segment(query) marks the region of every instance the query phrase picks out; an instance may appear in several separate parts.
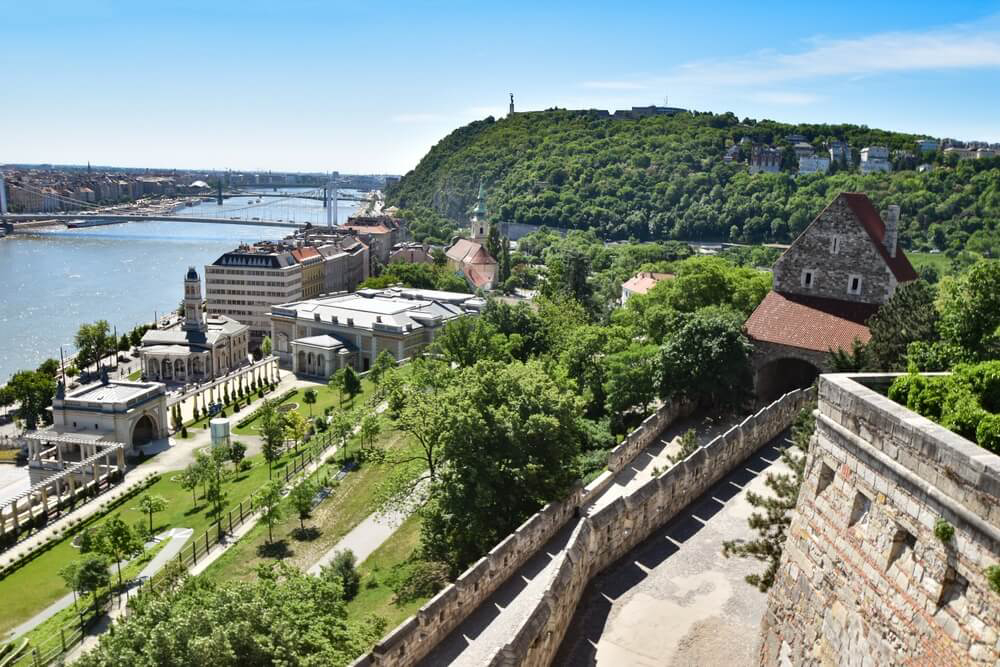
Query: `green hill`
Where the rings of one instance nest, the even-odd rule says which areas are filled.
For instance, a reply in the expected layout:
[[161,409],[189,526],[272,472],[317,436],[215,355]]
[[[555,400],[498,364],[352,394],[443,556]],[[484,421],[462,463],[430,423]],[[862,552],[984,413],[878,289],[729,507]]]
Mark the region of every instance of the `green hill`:
[[926,158],[936,163],[931,173],[914,172],[915,159],[897,161],[894,173],[862,175],[849,166],[828,175],[748,174],[746,164],[727,164],[722,159],[725,149],[745,137],[784,148],[786,165],[795,163],[786,135],[800,133],[820,151],[832,139],[848,140],[854,152],[869,144],[913,151],[918,136],[851,125],[794,125],[738,118],[732,114],[695,113],[630,120],[607,119],[590,112],[552,110],[519,114],[499,120],[488,118],[455,130],[433,147],[417,166],[387,192],[387,201],[406,210],[417,236],[442,241],[465,219],[482,178],[488,189],[488,207],[494,220],[593,230],[606,239],[636,239],[730,240],[750,243],[790,241],[839,191],[867,192],[880,209],[893,202],[902,206],[902,240],[911,248],[971,249],[987,253],[1000,243],[1000,158],[956,162],[939,153]]

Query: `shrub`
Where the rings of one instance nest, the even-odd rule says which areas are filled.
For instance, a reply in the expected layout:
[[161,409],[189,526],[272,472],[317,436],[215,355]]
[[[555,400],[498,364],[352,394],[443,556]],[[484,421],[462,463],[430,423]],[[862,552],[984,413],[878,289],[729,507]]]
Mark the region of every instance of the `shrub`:
[[989,586],[993,591],[995,593],[1000,594],[1000,565],[996,564],[989,566],[985,569],[984,573],[987,579]]
[[332,563],[328,566],[323,568],[323,576],[338,578],[342,583],[344,594],[344,599],[348,601],[356,597],[360,587],[360,575],[355,568],[356,558],[351,550],[344,550],[336,553]]
[[247,459],[242,459],[239,465],[239,470],[244,471],[250,470],[253,466],[253,463]]
[[431,597],[447,584],[448,565],[440,562],[417,559],[397,567],[401,568],[395,572],[391,586],[394,592],[396,603],[404,603],[422,598]]
[[934,534],[941,542],[947,544],[952,540],[955,531],[953,526],[948,521],[943,518],[938,518],[934,527]]
[[976,429],[975,439],[981,446],[994,453],[1000,454],[1000,415],[996,414],[987,414],[980,421]]

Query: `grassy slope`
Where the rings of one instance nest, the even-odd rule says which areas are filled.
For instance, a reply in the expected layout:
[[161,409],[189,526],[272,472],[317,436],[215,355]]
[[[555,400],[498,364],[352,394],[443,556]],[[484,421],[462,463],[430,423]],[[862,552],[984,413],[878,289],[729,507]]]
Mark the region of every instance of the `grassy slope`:
[[[36,614],[68,592],[63,581],[57,574],[62,567],[79,556],[78,550],[72,546],[69,539],[64,539],[59,545],[44,553],[0,581],[0,635]],[[118,514],[130,525],[145,516],[136,509],[139,499],[145,494],[160,495],[168,501],[167,510],[154,515],[154,528],[156,532],[172,527],[190,527],[198,537],[213,521],[207,514],[208,506],[201,498],[200,489],[198,504],[193,507],[191,493],[180,486],[179,482],[172,479],[177,473],[167,473],[146,491],[127,502],[110,515]],[[249,459],[255,464],[251,470],[230,478],[226,486],[228,495],[227,508],[244,499],[267,479],[268,471],[262,455]],[[276,470],[286,465],[290,457],[286,454],[275,464]],[[91,525],[97,526],[107,518],[103,517]]]
[[[420,536],[420,516],[412,516],[397,529],[395,533],[364,561],[358,568],[362,576],[361,588],[356,598],[348,604],[348,612],[351,617],[362,618],[369,614],[376,614],[387,619],[387,628],[393,628],[418,610],[428,599],[423,598],[398,605],[393,602],[393,591],[384,583],[383,578],[389,574],[393,567],[406,561],[419,546]],[[371,587],[372,582],[379,584]]]
[[[291,564],[306,570],[346,534],[376,509],[378,483],[390,469],[390,463],[366,463],[343,479],[330,496],[316,507],[305,526],[319,529],[319,536],[306,541],[296,539],[295,534],[299,526],[298,516],[291,510],[286,498],[284,518],[273,527],[274,541],[285,548],[272,552]],[[217,580],[244,579],[252,578],[259,564],[274,561],[274,556],[267,554],[267,525],[261,522],[209,567],[204,574]],[[396,451],[407,446],[405,436],[397,431],[388,431],[380,437],[380,447]],[[335,473],[339,466],[324,465],[313,477],[319,479],[326,475]],[[355,437],[348,448],[354,450],[360,445]]]
[[[313,388],[317,394],[317,402],[311,406],[307,405],[302,398],[306,388],[300,388],[296,394],[282,403],[292,403],[297,404],[296,411],[308,418],[323,414],[325,408],[332,406],[335,410],[341,407],[337,392],[325,386],[317,385]],[[343,408],[349,410],[355,407],[364,405],[370,396],[374,388],[372,383],[366,379],[362,379],[362,392],[352,400],[344,399]],[[238,435],[260,435],[256,419],[243,428],[236,427],[233,432]],[[234,413],[234,423],[238,423],[241,413]]]

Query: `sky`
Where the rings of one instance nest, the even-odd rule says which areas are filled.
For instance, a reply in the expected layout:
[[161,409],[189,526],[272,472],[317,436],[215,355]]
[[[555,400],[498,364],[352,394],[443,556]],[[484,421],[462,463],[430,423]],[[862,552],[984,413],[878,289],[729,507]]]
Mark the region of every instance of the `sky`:
[[47,0],[0,0],[0,163],[110,164],[115,166],[401,174],[413,168],[430,147],[450,131],[473,120],[506,114],[509,92],[519,111],[552,108],[617,108],[656,104],[790,122],[845,122],[943,137],[1000,142],[1000,2],[880,2],[876,1],[695,3],[685,2],[424,2],[344,1],[54,2]]

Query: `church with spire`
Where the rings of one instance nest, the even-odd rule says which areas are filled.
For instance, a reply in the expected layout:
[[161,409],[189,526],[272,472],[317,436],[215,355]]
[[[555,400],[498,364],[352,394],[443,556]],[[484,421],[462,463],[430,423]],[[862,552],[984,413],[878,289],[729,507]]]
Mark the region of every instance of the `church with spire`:
[[184,278],[184,296],[182,304],[182,318],[171,326],[149,330],[144,334],[140,344],[143,379],[179,383],[208,380],[224,374],[249,362],[248,351],[249,327],[227,316],[214,314],[206,316],[203,312],[201,281],[196,268],[189,267]]
[[498,274],[498,261],[487,250],[486,244],[490,235],[491,226],[487,212],[485,186],[481,181],[475,204],[469,214],[469,231],[468,238],[456,238],[445,250],[448,267],[462,275],[474,290],[490,290],[495,288]]

